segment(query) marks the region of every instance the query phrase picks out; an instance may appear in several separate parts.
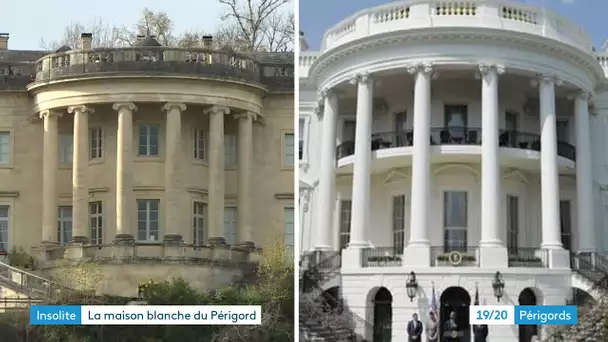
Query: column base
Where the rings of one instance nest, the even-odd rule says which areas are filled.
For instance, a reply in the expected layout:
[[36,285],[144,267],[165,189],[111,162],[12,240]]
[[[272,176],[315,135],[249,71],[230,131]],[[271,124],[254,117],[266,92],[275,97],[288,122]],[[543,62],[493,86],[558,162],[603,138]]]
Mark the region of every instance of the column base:
[[481,268],[508,268],[508,255],[507,248],[499,245],[500,244],[483,244],[485,245],[479,248],[479,264]]
[[228,246],[224,237],[211,237],[209,238],[208,239],[208,244],[212,247],[221,247]]
[[402,260],[402,266],[407,268],[412,267],[431,267],[431,249],[429,244],[417,243],[415,244],[409,244],[404,250]]
[[185,256],[185,250],[183,247],[183,239],[181,235],[177,234],[166,234],[163,239],[164,250],[163,256],[166,258],[177,258]]
[[350,247],[342,250],[341,255],[342,267],[353,268],[357,269],[362,267],[363,248],[352,248]]
[[87,247],[90,245],[88,244],[89,240],[87,236],[73,236],[72,240],[65,250],[64,257],[69,260],[79,259],[83,259],[88,258],[92,256],[89,249]]
[[250,241],[246,241],[238,244],[236,245],[241,249],[247,251],[251,251],[255,250],[255,243]]
[[131,258],[135,256],[135,240],[133,236],[129,234],[117,234],[113,241],[112,252],[112,256],[116,258]]
[[564,249],[548,249],[549,268],[554,269],[570,269],[570,252]]
[[56,259],[55,251],[59,250],[60,246],[58,242],[52,241],[46,241],[46,240],[41,242],[37,249],[37,258],[41,261],[48,261]]
[[332,249],[332,247],[328,245],[316,245],[314,248],[315,251],[327,251]]

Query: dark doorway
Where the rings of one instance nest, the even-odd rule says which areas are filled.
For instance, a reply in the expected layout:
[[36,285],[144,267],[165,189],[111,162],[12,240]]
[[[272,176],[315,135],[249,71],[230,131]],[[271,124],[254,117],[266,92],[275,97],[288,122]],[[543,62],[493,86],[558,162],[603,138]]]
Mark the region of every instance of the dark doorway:
[[373,338],[373,342],[390,342],[392,338],[392,302],[393,300],[391,292],[382,286],[377,292],[374,298],[374,319]]
[[[519,335],[519,342],[530,342],[533,336],[538,335],[538,326],[534,325],[518,325]],[[537,305],[537,299],[535,294],[533,290],[529,288],[525,288],[520,294],[518,298],[519,305]]]
[[576,288],[572,288],[572,298],[568,299],[566,305],[576,305],[579,311],[579,315],[584,314],[593,307],[596,303],[595,299],[587,292],[583,290]]
[[469,307],[471,303],[471,298],[468,292],[463,287],[450,287],[442,292],[440,299],[440,322],[442,341],[444,334],[444,328],[449,318],[451,312],[455,312],[456,318],[455,316],[456,323],[461,334],[461,338],[460,342],[470,342],[471,334],[469,315]]
[[331,309],[336,309],[339,307],[340,301],[340,292],[339,287],[335,286],[337,287],[332,287],[328,289],[323,292],[323,296],[327,304],[329,305]]

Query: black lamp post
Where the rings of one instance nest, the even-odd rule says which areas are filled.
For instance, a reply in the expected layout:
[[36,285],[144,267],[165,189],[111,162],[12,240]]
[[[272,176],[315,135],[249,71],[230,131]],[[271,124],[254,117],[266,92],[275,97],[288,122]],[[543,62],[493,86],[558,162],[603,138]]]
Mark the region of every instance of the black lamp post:
[[500,273],[500,272],[497,271],[494,277],[494,279],[492,283],[492,287],[494,292],[494,296],[496,297],[498,302],[500,302],[501,297],[502,298],[505,285],[504,281]]
[[412,302],[416,295],[418,288],[418,283],[416,279],[416,273],[412,271],[409,276],[408,281],[407,279],[406,286],[407,294],[410,299],[411,303]]

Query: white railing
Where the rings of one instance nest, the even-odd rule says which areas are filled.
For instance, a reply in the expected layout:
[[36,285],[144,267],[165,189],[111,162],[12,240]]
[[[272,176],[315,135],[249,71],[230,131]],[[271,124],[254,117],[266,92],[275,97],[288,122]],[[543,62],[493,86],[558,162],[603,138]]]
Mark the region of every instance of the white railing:
[[547,9],[505,1],[495,0],[470,0],[466,1],[448,0],[439,1],[427,0],[411,0],[395,2],[361,11],[339,23],[327,31],[323,38],[321,51],[327,51],[349,42],[374,35],[394,31],[438,27],[473,27],[513,31],[546,37],[569,44],[587,52],[591,52],[592,48],[591,40],[585,31],[567,19]]
[[596,52],[595,54],[598,61],[601,66],[604,70],[605,76],[608,77],[608,52]]
[[64,288],[57,283],[32,273],[25,271],[2,262],[0,262],[0,279],[10,283],[16,287],[18,291],[23,292],[21,293],[35,297],[39,297],[52,298]]
[[310,68],[319,55],[319,52],[301,52],[299,58],[299,77],[306,77],[308,76],[308,72]]

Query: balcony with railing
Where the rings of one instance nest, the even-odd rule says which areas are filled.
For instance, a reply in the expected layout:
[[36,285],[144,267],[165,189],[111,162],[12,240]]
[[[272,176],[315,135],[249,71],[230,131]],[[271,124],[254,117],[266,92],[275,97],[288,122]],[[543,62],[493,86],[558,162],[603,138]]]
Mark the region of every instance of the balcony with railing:
[[[444,246],[432,246],[430,250],[430,265],[433,267],[479,267],[481,262],[479,248],[475,246],[464,246],[461,248],[456,248]],[[399,246],[392,247],[381,247],[365,248],[362,254],[361,267],[365,268],[384,267],[400,267],[408,264],[408,260],[403,259],[403,247]],[[548,253],[546,249],[530,247],[524,248],[508,248],[508,267],[529,268],[549,268]]]
[[[436,127],[431,129],[430,140],[431,146],[452,145],[462,145],[481,146],[481,128],[448,126],[450,127]],[[506,148],[512,148],[533,151],[540,151],[541,145],[540,143],[541,139],[539,134],[528,133],[516,131],[501,130],[499,134],[499,147]],[[392,132],[376,133],[372,134],[371,150],[375,151],[383,149],[406,147],[411,147],[413,144],[413,130],[402,130]],[[575,147],[566,142],[558,141],[557,148],[558,155],[572,161],[576,160]],[[338,159],[344,158],[354,154],[354,150],[355,142],[351,140],[342,142],[338,147],[336,155]]]

